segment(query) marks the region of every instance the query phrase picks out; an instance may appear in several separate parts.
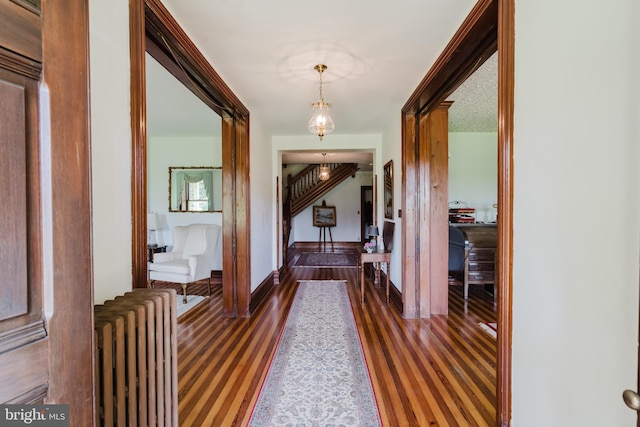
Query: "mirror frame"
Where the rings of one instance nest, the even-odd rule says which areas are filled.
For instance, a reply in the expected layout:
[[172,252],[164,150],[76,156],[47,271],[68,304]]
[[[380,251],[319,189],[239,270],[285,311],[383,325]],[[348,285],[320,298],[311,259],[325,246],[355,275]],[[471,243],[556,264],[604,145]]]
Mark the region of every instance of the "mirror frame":
[[[219,169],[222,174],[222,167],[218,166],[169,166],[168,169],[169,176],[168,185],[168,212],[173,213],[222,213],[222,208],[220,205],[220,209],[216,209],[212,199],[213,209],[198,211],[185,210],[173,209],[172,202],[172,183],[173,176],[172,172],[175,170],[210,170],[214,171]],[[222,182],[220,179],[220,189],[216,188],[214,189],[219,190],[220,196],[222,199]],[[215,179],[212,184],[215,186]]]
[[393,160],[391,160],[384,165],[384,182],[383,189],[384,213],[385,211],[384,217],[387,219],[393,219],[394,206],[393,197],[393,185],[394,187],[393,178]]

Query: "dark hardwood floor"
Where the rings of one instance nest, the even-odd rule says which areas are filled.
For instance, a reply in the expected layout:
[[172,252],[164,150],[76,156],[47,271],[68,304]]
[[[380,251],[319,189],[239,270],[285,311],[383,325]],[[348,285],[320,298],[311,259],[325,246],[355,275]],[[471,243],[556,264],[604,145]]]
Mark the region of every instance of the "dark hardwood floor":
[[[222,297],[220,284],[212,285],[212,297],[178,320],[179,417],[181,426],[245,426],[248,421],[296,290],[298,280],[321,279],[346,279],[349,293],[384,426],[494,426],[496,406],[496,340],[481,329],[478,322],[496,322],[496,305],[492,297],[477,287],[471,287],[469,300],[463,301],[461,285],[450,285],[449,298],[450,314],[425,320],[404,319],[395,308],[386,304],[383,287],[376,289],[368,278],[365,289],[366,303],[361,305],[356,267],[329,268],[285,267],[280,276],[280,283],[248,319],[230,319],[222,317]],[[189,292],[207,294],[206,284],[190,285]],[[290,258],[295,260],[296,254],[294,250]]]

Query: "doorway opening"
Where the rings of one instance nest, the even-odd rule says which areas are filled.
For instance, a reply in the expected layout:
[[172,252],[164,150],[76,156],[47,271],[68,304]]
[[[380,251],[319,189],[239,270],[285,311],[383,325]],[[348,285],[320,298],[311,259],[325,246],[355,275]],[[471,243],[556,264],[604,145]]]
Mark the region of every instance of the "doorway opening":
[[[450,42],[406,103],[402,110],[403,178],[403,226],[403,303],[406,317],[431,317],[430,304],[432,288],[429,282],[430,261],[426,254],[432,253],[430,227],[425,230],[420,227],[421,207],[430,207],[429,190],[433,183],[429,182],[428,163],[416,156],[420,146],[427,147],[430,141],[428,133],[433,128],[423,119],[442,105],[445,98],[494,53],[498,51],[498,187],[497,214],[499,218],[497,229],[496,272],[498,311],[497,352],[497,419],[499,425],[509,425],[511,416],[511,321],[513,232],[512,215],[513,174],[512,153],[513,142],[514,74],[514,15],[515,5],[513,0],[477,2]],[[406,197],[421,193],[424,197]]]
[[251,272],[250,263],[250,226],[245,216],[249,209],[249,112],[210,65],[159,0],[130,0],[131,101],[132,141],[132,239],[133,287],[146,287],[147,253],[147,148],[145,55],[148,51],[160,64],[222,118],[222,213],[224,220],[222,226],[223,255],[222,264],[223,288],[223,312],[226,317],[249,317],[251,292],[250,285]]
[[367,233],[367,228],[373,224],[373,204],[374,200],[373,193],[373,185],[368,185],[366,186],[361,186],[361,244],[363,244],[370,239],[369,235]]

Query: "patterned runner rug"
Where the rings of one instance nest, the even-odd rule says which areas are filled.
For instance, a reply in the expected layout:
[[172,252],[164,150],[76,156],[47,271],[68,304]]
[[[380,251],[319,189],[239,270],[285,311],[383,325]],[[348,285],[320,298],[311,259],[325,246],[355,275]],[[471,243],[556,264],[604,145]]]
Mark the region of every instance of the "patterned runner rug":
[[300,281],[299,286],[272,361],[252,414],[249,426],[381,426],[378,408],[346,288],[346,280],[333,281]]
[[302,267],[353,267],[357,266],[358,259],[356,254],[348,253],[336,253],[314,252],[309,253],[305,252],[300,255],[295,264],[295,266]]

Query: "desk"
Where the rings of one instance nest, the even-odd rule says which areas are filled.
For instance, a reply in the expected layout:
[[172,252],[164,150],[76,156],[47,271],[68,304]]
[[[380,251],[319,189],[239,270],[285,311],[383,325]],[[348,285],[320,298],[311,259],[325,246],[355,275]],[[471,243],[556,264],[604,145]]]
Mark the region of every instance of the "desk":
[[496,299],[495,284],[495,261],[497,246],[497,229],[496,224],[452,224],[463,232],[468,242],[468,248],[465,252],[465,256],[463,282],[463,296],[465,300],[468,299],[469,285],[479,284],[485,287],[490,286],[489,291]]
[[385,262],[386,264],[386,300],[389,304],[390,271],[390,260],[391,252],[385,252],[381,251],[379,252],[375,251],[371,253],[365,252],[361,252],[359,268],[360,272],[361,303],[364,303],[364,263],[376,263],[376,275],[379,280],[380,263]]

